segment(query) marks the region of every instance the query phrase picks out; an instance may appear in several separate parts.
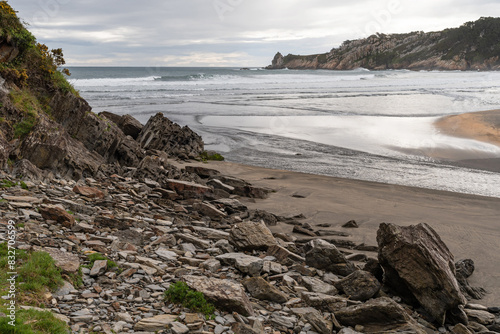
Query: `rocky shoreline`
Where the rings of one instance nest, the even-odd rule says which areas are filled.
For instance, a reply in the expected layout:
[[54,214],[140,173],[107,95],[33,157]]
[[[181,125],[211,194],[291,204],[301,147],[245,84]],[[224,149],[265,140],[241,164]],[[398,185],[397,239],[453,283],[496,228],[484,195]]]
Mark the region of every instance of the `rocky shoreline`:
[[[322,239],[301,216],[281,217],[265,211],[248,209],[243,202],[266,198],[273,190],[254,186],[244,180],[221,174],[217,170],[196,166],[176,167],[168,160],[186,158],[193,147],[200,147],[201,139],[193,133],[179,137],[161,133],[165,126],[181,129],[160,115],[155,115],[143,129],[128,116],[116,116],[116,132],[134,127],[139,145],[155,145],[135,167],[116,167],[110,173],[101,167],[95,175],[74,180],[52,170],[44,172],[27,160],[22,160],[0,178],[13,181],[21,174],[27,189],[16,186],[3,189],[0,209],[2,234],[7,232],[6,220],[11,219],[24,226],[19,228],[17,248],[47,251],[68,277],[89,261],[87,254],[97,252],[116,262],[117,268],[107,268],[106,261],[96,261],[91,268],[82,268],[82,287],[75,287],[68,282],[60,289],[46,295],[50,309],[68,322],[74,332],[132,333],[232,333],[500,333],[499,308],[482,306],[466,301],[465,296],[479,298],[485,291],[468,285],[467,278],[474,270],[472,261],[454,263],[453,256],[437,234],[427,224],[405,227],[382,223],[377,234],[378,246],[336,244]],[[164,293],[175,281],[184,281],[192,288],[202,293],[218,307],[214,319],[207,320],[204,316],[165,301]],[[287,234],[270,232],[269,226],[279,222],[294,225],[294,232],[309,237],[310,241]],[[355,228],[355,222],[350,222],[344,229]],[[127,141],[135,141],[130,133]]]

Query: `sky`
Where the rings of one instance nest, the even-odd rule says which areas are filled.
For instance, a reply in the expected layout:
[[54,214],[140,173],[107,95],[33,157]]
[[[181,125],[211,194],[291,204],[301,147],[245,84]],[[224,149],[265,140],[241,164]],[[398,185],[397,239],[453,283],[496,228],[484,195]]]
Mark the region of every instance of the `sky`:
[[468,21],[474,21],[483,16],[500,17],[500,3],[496,0],[376,0],[198,0],[7,0],[38,40],[51,48],[63,48],[67,66],[215,66],[260,67],[269,65],[276,52],[306,55],[327,52],[344,41],[365,37],[375,33],[402,33],[414,31],[435,31],[458,26]]

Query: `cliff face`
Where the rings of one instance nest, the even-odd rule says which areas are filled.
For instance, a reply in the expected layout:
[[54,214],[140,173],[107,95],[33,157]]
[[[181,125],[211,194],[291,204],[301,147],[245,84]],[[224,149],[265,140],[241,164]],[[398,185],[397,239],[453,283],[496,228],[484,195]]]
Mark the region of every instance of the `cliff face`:
[[374,70],[395,69],[426,70],[500,70],[500,18],[482,18],[474,22],[468,22],[458,28],[448,29],[438,32],[425,33],[421,32],[414,32],[406,34],[378,34],[362,39],[344,42],[339,48],[334,48],[328,53],[304,56],[289,54],[283,57],[278,51],[268,69],[317,69],[348,70],[361,67]]
[[[169,121],[160,114],[151,119],[143,131],[141,124],[131,117],[96,115],[88,104],[68,82],[62,73],[70,74],[67,70],[60,71],[60,66],[65,64],[61,49],[49,50],[45,45],[38,43],[35,38],[22,24],[14,11],[6,1],[0,1],[0,169],[15,169],[21,165],[24,170],[19,173],[26,175],[27,170],[54,174],[77,180],[83,177],[123,172],[128,169],[138,167],[147,156],[173,156],[184,159],[198,157],[203,150],[203,143],[200,137],[188,128],[183,128]],[[156,129],[158,145],[140,143],[134,139],[150,135],[149,129]]]

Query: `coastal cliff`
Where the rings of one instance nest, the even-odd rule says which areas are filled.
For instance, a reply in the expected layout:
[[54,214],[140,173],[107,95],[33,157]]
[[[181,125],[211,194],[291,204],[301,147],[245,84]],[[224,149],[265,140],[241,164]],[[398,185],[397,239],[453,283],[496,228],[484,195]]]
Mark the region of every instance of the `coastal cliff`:
[[399,69],[422,70],[500,70],[500,18],[484,17],[476,21],[464,23],[460,28],[447,29],[437,32],[414,32],[403,34],[376,34],[363,39],[345,41],[339,48],[334,48],[329,52],[321,54],[307,55],[297,55],[289,54],[285,56],[278,52],[267,69],[314,69],[349,70],[361,67],[372,70]]
[[[354,219],[338,227],[342,231],[324,230],[338,223],[313,226],[305,221],[306,215],[280,215],[249,207],[282,190],[274,191],[204,165],[193,165],[179,160],[210,159],[211,154],[204,152],[201,137],[188,128],[178,126],[158,112],[144,126],[130,116],[102,112],[97,116],[57,69],[65,63],[60,49],[50,51],[25,29],[8,3],[0,0],[0,234],[5,241],[0,242],[0,294],[4,301],[0,306],[0,333],[80,334],[99,333],[241,333],[340,333],[471,333],[478,328],[493,331],[498,329],[500,308],[467,303],[467,299],[484,298],[484,289],[469,285],[468,278],[475,270],[472,259],[455,261],[452,253],[429,224],[403,226],[381,223],[376,234],[376,245],[355,242],[350,238],[360,226]],[[293,233],[284,233],[283,225],[293,226]],[[266,182],[283,178],[265,177]],[[304,200],[308,195],[295,196]]]

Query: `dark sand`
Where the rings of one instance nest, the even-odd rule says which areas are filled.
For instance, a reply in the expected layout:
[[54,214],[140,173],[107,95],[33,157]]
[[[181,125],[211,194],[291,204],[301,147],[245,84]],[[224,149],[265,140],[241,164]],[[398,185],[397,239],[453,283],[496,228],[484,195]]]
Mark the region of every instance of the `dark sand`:
[[[224,174],[242,178],[257,186],[272,188],[276,191],[268,199],[262,200],[241,199],[250,209],[263,209],[278,215],[290,216],[304,213],[306,219],[302,222],[308,222],[316,229],[324,229],[350,233],[350,237],[322,237],[349,240],[357,244],[376,245],[376,232],[380,223],[384,222],[402,225],[408,225],[426,222],[436,230],[455,256],[455,260],[468,258],[473,259],[476,265],[476,270],[470,280],[472,285],[484,287],[489,293],[480,303],[490,306],[500,306],[500,198],[490,198],[439,191],[344,179],[249,166],[226,162],[209,162],[208,164],[196,163],[191,164],[219,170]],[[285,224],[270,228],[275,232],[284,232],[291,233],[293,226]],[[348,229],[340,226],[353,218],[361,226],[357,229]],[[329,228],[317,227],[318,224],[332,224]],[[299,195],[306,198],[297,198],[292,195]],[[300,239],[306,237],[296,234]],[[369,256],[377,256],[372,252]]]
[[[307,218],[301,221],[310,223],[315,229],[346,232],[351,235],[347,237],[332,236],[323,238],[328,239],[332,238],[351,241],[357,244],[376,245],[376,234],[379,224],[383,222],[405,225],[410,225],[425,222],[432,226],[438,233],[454,255],[456,260],[470,258],[475,262],[476,269],[470,280],[471,285],[485,288],[488,292],[486,297],[477,303],[489,306],[500,306],[500,198],[491,198],[440,191],[345,179],[249,166],[226,162],[211,162],[207,164],[199,163],[190,164],[219,170],[224,174],[241,178],[257,186],[266,187],[276,190],[266,200],[241,199],[250,209],[264,209],[277,215],[288,216],[302,214]],[[442,133],[479,140],[500,146],[500,110],[445,117],[437,121],[436,126]],[[474,159],[462,160],[458,158],[455,164],[500,172],[500,159]],[[284,223],[270,228],[275,232],[292,233],[293,226]],[[350,220],[356,220],[361,227],[355,229],[347,229],[340,226]],[[331,224],[328,228],[317,226],[321,224]],[[444,152],[453,157],[457,152]],[[302,235],[293,234],[299,238],[306,238]],[[368,253],[370,257],[377,253]]]

